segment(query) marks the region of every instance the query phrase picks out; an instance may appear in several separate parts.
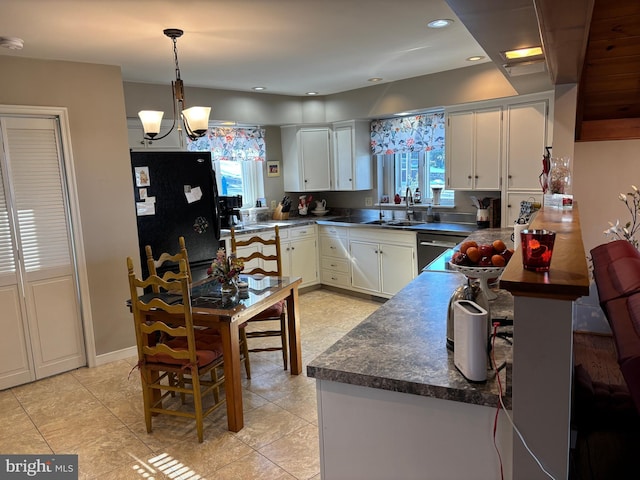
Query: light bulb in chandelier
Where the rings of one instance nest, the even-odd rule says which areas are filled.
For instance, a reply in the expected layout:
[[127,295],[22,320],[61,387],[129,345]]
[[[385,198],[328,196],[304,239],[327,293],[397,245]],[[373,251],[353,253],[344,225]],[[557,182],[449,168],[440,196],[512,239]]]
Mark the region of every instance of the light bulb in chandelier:
[[177,38],[181,37],[184,32],[179,29],[166,29],[162,32],[173,41],[173,47],[176,79],[172,84],[173,123],[168,132],[162,135],[159,135],[164,112],[152,110],[143,110],[137,113],[143,125],[144,133],[144,138],[148,140],[158,140],[164,138],[175,129],[178,113],[184,125],[184,130],[188,137],[194,140],[204,135],[208,128],[208,124],[211,107],[202,107],[196,106],[185,109],[184,94],[184,88],[178,61],[177,46]]

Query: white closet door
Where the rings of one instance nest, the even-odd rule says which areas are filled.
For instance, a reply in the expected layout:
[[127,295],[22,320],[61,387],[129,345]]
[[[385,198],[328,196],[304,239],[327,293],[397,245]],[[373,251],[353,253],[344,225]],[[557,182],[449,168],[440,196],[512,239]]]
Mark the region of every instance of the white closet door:
[[[9,200],[8,204],[14,244],[18,246],[15,258],[18,279],[22,275],[22,285],[18,284],[16,290],[21,292],[24,298],[22,317],[26,319],[25,332],[30,350],[35,378],[42,378],[85,365],[83,334],[78,302],[78,292],[70,240],[65,190],[61,165],[58,130],[55,120],[30,118],[5,118],[2,122],[4,153],[5,186],[5,195]],[[0,380],[4,369],[0,365]]]
[[31,365],[30,347],[28,343],[29,335],[26,326],[26,318],[21,314],[24,310],[19,278],[15,259],[17,254],[10,224],[10,216],[5,195],[5,184],[8,185],[0,167],[0,313],[0,326],[2,334],[0,334],[0,390],[11,386],[29,382],[35,379],[35,374]]

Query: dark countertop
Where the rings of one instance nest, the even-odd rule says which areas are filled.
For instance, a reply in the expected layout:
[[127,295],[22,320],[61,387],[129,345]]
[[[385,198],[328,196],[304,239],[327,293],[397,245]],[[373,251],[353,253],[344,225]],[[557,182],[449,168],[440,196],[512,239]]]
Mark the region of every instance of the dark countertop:
[[[466,280],[460,273],[424,272],[376,311],[308,365],[306,374],[313,378],[467,403],[494,407],[499,404],[499,388],[494,374],[488,371],[488,380],[483,383],[470,383],[460,374],[454,365],[453,353],[446,348],[446,324],[449,299],[454,290]],[[508,366],[500,371],[505,407],[510,408],[510,382],[511,346],[505,339],[496,338],[496,361],[499,365],[506,361]],[[503,316],[512,313],[512,299],[508,292],[501,291],[499,297],[491,303],[492,312]]]
[[[314,378],[395,391],[487,406],[496,406],[498,402],[499,387],[494,375],[490,371],[486,383],[469,383],[453,365],[453,353],[446,348],[446,326],[449,300],[455,289],[467,280],[462,274],[450,271],[425,271],[335,344],[308,365],[307,375]],[[508,366],[500,372],[505,404],[510,409],[510,383],[511,345],[499,336],[496,340],[496,361],[499,365],[506,361]],[[513,298],[506,290],[497,290],[498,299],[489,302],[492,320],[513,321]],[[480,243],[489,243],[496,239],[502,239],[509,248],[513,245],[510,236],[513,229],[505,228],[474,230],[467,238]],[[512,332],[512,327],[499,327],[499,334]]]

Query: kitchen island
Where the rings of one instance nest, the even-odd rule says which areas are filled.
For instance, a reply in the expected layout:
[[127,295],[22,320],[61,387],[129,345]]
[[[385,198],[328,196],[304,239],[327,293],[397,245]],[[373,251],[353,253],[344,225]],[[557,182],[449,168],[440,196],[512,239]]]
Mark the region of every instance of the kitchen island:
[[[446,348],[446,323],[449,299],[452,293],[466,279],[460,273],[424,272],[335,344],[308,365],[307,375],[316,378],[320,429],[322,479],[364,478],[369,479],[422,479],[499,478],[500,467],[493,443],[493,425],[500,394],[500,386],[496,376],[490,371],[486,383],[473,383],[466,381],[453,364],[453,353]],[[505,406],[510,409],[510,376],[511,348],[507,341],[497,338],[495,351],[496,363],[505,366],[499,373]],[[510,478],[512,442],[511,429],[503,415],[498,420],[496,440],[503,459],[506,478]],[[512,297],[503,290],[494,304],[497,316],[508,316],[512,309]],[[503,229],[475,233],[485,238],[503,238],[507,232]]]

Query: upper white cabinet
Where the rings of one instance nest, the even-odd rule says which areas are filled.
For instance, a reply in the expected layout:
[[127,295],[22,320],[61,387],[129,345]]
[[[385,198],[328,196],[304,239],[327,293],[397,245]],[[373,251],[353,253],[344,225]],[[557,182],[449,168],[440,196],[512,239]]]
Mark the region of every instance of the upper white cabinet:
[[493,107],[483,109],[452,112],[447,112],[446,149],[447,175],[447,188],[461,190],[501,190],[502,138],[502,107]]
[[[158,140],[148,140],[144,139],[144,131],[141,123],[139,119],[128,118],[127,122],[129,146],[132,150],[160,150],[164,151],[181,150],[185,149],[184,143],[181,138],[180,133],[177,127],[165,138]],[[164,135],[171,127],[172,121],[163,121],[161,128],[160,135]]]
[[331,189],[331,158],[330,127],[309,127],[287,126],[281,128],[281,132],[283,156],[283,165],[284,187],[286,191],[302,192],[307,191],[326,191]]
[[370,151],[370,123],[366,121],[347,121],[333,124],[333,136],[334,140],[333,147],[334,156],[333,183],[333,190],[343,191],[368,190],[373,188],[372,159]]
[[549,140],[548,131],[549,99],[544,99],[535,101],[506,105],[506,156],[507,190],[540,190],[540,185],[538,179],[542,169],[542,158]]

